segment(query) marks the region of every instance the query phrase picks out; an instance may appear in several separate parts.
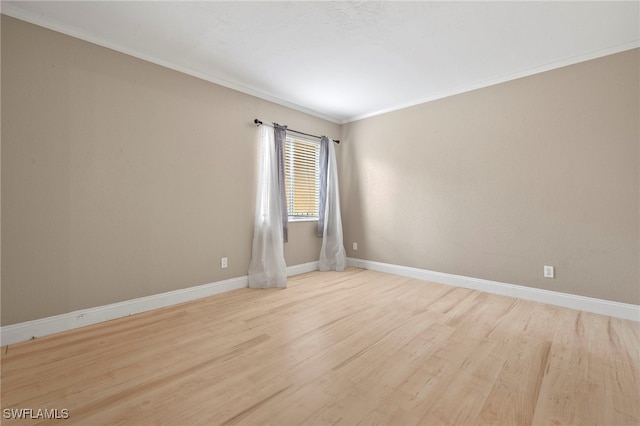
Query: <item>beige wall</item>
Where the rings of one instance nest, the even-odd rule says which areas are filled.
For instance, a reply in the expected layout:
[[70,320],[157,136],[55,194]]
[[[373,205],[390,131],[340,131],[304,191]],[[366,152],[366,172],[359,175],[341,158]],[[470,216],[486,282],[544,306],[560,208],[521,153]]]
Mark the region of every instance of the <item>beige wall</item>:
[[[316,134],[339,135],[338,125],[14,19],[2,15],[2,213],[2,326],[77,310],[246,275],[251,251],[257,161],[258,131],[252,120],[276,121]],[[318,260],[320,242],[309,223],[292,223],[286,253],[288,266]],[[221,256],[229,257],[229,269],[219,269]]]
[[[344,125],[339,154],[345,246],[348,256],[635,304],[640,304],[640,219],[639,50],[633,50]],[[556,279],[542,278],[543,264],[556,266]],[[353,241],[359,244],[357,253],[350,249]]]
[[[251,119],[275,120],[317,134],[340,135],[343,142],[338,146],[345,241],[348,256],[631,303],[640,303],[640,263],[639,52],[630,51],[341,126],[4,16],[1,36],[2,136],[1,169],[2,326],[247,274],[251,246],[258,132]],[[320,244],[313,222],[292,223],[285,255],[288,266],[317,260]],[[556,265],[557,279],[542,279],[543,264]],[[219,269],[220,256],[229,256],[229,269]],[[350,250],[353,240],[360,244],[357,252]]]

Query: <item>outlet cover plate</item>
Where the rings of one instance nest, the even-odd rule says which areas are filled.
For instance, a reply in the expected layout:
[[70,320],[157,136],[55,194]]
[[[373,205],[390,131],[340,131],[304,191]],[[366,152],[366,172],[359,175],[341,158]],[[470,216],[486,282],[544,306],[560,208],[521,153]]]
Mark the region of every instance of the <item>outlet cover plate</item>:
[[553,266],[545,265],[544,268],[544,277],[547,278],[554,278],[554,268]]

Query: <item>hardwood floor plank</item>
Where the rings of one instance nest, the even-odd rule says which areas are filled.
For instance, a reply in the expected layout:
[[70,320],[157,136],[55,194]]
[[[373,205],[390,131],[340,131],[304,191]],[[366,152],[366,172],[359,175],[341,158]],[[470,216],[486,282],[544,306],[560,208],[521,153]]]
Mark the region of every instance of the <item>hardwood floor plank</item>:
[[526,336],[518,336],[504,348],[509,352],[503,364],[498,378],[485,402],[481,415],[482,424],[506,424],[510,422],[528,425],[532,423],[548,363],[551,346],[550,342]]

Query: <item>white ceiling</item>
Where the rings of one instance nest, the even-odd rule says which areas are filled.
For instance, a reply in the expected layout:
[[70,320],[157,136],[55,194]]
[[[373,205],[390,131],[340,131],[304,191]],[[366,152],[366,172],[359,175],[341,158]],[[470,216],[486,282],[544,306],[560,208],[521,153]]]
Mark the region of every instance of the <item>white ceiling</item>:
[[617,2],[436,2],[418,1],[315,2],[123,1],[1,1],[2,13],[46,27],[339,123],[343,123],[640,46],[640,1]]

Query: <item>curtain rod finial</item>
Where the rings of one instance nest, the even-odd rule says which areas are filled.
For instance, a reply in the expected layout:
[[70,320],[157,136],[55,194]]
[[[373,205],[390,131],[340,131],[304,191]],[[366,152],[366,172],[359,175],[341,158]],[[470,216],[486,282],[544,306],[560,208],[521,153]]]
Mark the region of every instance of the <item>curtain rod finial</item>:
[[254,123],[258,126],[259,126],[263,124],[262,121],[258,120],[259,119],[254,119]]

